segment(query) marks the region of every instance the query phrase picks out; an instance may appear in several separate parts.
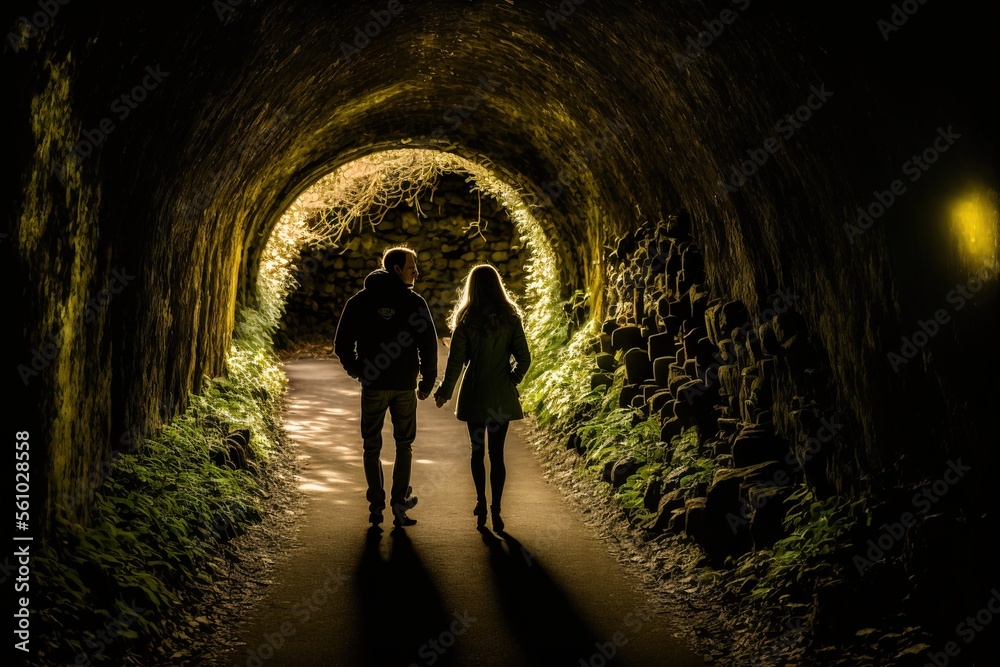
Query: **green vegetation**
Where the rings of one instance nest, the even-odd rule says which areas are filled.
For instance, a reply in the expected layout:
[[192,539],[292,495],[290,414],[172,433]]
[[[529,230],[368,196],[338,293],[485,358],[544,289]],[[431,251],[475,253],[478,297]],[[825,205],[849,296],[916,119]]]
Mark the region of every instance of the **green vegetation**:
[[99,482],[93,498],[62,498],[64,503],[89,503],[89,523],[75,523],[64,504],[57,505],[57,524],[44,549],[34,556],[34,573],[44,602],[37,612],[34,636],[45,664],[149,664],[149,651],[159,651],[163,660],[185,657],[186,631],[208,623],[204,617],[179,620],[199,589],[213,586],[225,542],[261,518],[259,500],[264,492],[268,457],[280,443],[280,414],[286,383],[271,344],[291,282],[288,258],[291,249],[309,238],[301,225],[286,220],[276,229],[262,262],[256,306],[239,311],[224,377],[204,379],[202,392],[190,395],[187,409],[126,453],[118,453],[106,468],[111,471]]
[[[613,387],[607,391],[600,389],[588,392],[590,377],[595,367],[594,355],[590,349],[591,343],[597,332],[596,322],[589,321],[569,337],[570,318],[566,315],[566,307],[580,302],[585,296],[578,291],[567,303],[545,308],[531,307],[525,329],[532,355],[532,363],[520,388],[525,410],[533,413],[538,424],[559,433],[563,433],[576,426],[582,412],[588,414],[598,409],[608,411],[617,406],[617,397],[624,379],[623,370],[616,375]],[[533,265],[529,265],[529,284],[543,282],[532,274]]]
[[766,570],[749,596],[766,607],[777,608],[793,603],[808,602],[816,582],[839,575],[835,557],[837,550],[849,549],[856,528],[867,524],[870,520],[862,502],[849,503],[836,496],[823,500],[817,499],[812,491],[804,486],[797,489],[788,499],[789,506],[783,524],[788,536],[777,541],[772,549],[759,551],[749,556],[767,564]]
[[[248,310],[241,312],[226,377],[208,380],[202,393],[191,396],[188,409],[151,437],[144,439],[134,451],[117,456],[90,505],[91,522],[85,526],[62,517],[45,550],[35,557],[35,571],[47,603],[37,614],[46,631],[35,636],[46,645],[42,652],[48,660],[72,663],[81,652],[95,663],[132,664],[128,652],[145,642],[160,643],[171,638],[183,641],[187,637],[164,620],[186,599],[195,584],[211,585],[221,544],[260,516],[261,468],[279,439],[278,419],[285,381],[267,347],[273,327],[258,311]],[[232,467],[226,435],[243,428],[252,434],[245,452],[247,469]]]
[[656,518],[656,514],[646,509],[644,502],[644,497],[650,484],[662,477],[668,465],[662,461],[647,462],[638,469],[634,475],[630,476],[624,485],[619,489],[618,500],[633,524],[646,525]]
[[701,483],[711,483],[714,472],[718,465],[714,459],[699,455],[699,436],[696,428],[692,428],[683,432],[681,436],[675,437],[672,441],[674,448],[671,462],[674,469],[686,471],[678,480],[678,486],[683,489]]
[[607,466],[626,459],[633,460],[638,468],[613,495],[634,525],[645,525],[655,516],[645,508],[644,497],[650,484],[662,479],[672,471],[682,469],[686,471],[678,483],[682,488],[710,480],[716,465],[715,461],[698,455],[698,429],[689,429],[666,446],[660,439],[660,424],[657,415],[636,423],[636,410],[618,408],[618,400],[624,381],[624,364],[616,368],[611,386],[585,391],[596,368],[595,354],[589,349],[597,327],[591,322],[565,342],[568,320],[554,316],[541,321],[534,333],[538,339],[533,348],[534,360],[523,395],[526,406],[534,413],[538,424],[548,429],[554,446],[570,437],[578,438],[579,447],[586,451],[579,464],[579,473],[597,478],[602,477]]

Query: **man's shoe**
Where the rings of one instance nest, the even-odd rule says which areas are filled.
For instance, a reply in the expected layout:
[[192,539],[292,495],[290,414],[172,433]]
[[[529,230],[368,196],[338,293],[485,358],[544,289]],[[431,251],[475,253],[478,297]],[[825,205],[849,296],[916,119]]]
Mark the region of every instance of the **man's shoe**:
[[374,525],[382,524],[383,520],[383,515],[381,511],[371,511],[369,517],[369,522]]
[[401,504],[406,510],[411,509],[416,506],[418,500],[417,496],[412,496],[412,487],[408,485],[406,496],[403,500]]
[[398,527],[401,526],[410,526],[416,524],[416,519],[411,518],[406,515],[406,509],[403,504],[398,504],[393,506],[392,511],[393,511],[394,519],[393,524]]

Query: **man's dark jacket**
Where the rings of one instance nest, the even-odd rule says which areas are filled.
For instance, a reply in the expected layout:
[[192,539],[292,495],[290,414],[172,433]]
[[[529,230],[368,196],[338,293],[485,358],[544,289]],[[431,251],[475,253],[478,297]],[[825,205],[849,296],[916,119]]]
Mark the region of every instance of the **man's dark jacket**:
[[372,389],[407,390],[417,388],[418,370],[421,377],[419,390],[428,394],[432,391],[437,375],[437,341],[436,330],[426,301],[398,277],[383,270],[373,271],[365,278],[364,288],[345,303],[336,334],[334,350],[348,374],[361,382],[364,387]]

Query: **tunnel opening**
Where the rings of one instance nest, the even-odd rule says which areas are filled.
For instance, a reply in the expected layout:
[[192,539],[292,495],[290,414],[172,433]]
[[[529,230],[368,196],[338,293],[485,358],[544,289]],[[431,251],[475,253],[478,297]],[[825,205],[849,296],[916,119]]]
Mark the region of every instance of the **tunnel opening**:
[[[560,278],[560,260],[549,241],[546,225],[528,194],[508,182],[486,163],[438,150],[405,148],[379,151],[345,163],[308,186],[279,218],[263,251],[258,280],[258,297],[281,301],[282,320],[275,339],[279,349],[303,344],[322,346],[331,342],[344,301],[361,288],[365,275],[378,268],[384,249],[401,245],[417,251],[421,275],[417,288],[430,305],[439,337],[448,337],[447,321],[469,269],[482,262],[496,266],[525,311],[525,332],[540,353],[553,349],[573,333]],[[585,311],[577,308],[575,324],[580,324]]]
[[[526,263],[529,252],[505,210],[496,200],[480,191],[473,192],[463,176],[447,172],[397,204],[390,204],[343,234],[337,242],[329,239],[312,244],[297,257],[295,276],[297,287],[290,296],[276,341],[279,350],[305,338],[332,339],[346,298],[362,288],[365,276],[377,266],[386,247],[406,246],[417,253],[419,274],[415,290],[427,301],[437,331],[443,336],[448,336],[448,316],[461,286],[462,278],[474,264],[487,263],[496,267],[519,302],[524,302],[526,291]],[[327,217],[339,215],[328,208],[313,214]]]

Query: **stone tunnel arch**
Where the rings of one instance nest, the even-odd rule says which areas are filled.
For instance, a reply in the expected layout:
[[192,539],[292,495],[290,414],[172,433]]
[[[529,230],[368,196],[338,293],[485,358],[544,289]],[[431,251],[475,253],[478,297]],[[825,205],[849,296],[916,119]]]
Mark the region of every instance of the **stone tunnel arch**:
[[[707,46],[690,48],[727,3],[689,0],[660,7],[591,1],[557,20],[547,20],[548,3],[413,2],[373,41],[350,57],[336,46],[368,22],[380,3],[243,2],[217,14],[212,2],[100,9],[64,4],[48,29],[14,42],[17,117],[12,152],[26,190],[14,203],[17,265],[28,327],[15,357],[28,361],[59,332],[66,343],[20,396],[45,442],[49,500],[118,446],[122,431],[158,421],[159,408],[221,370],[237,304],[248,298],[258,254],[271,224],[306,185],[344,161],[383,146],[414,145],[485,157],[544,193],[558,191],[551,235],[572,287],[599,286],[604,245],[617,235],[683,204],[696,222],[714,287],[751,305],[780,283],[802,289],[804,312],[836,367],[831,390],[858,425],[856,450],[845,453],[845,467],[876,470],[858,484],[870,487],[913,442],[921,442],[931,415],[960,415],[934,424],[934,443],[918,446],[929,473],[944,452],[977,451],[990,470],[996,459],[984,446],[993,398],[922,358],[899,376],[869,371],[884,360],[884,341],[899,340],[958,279],[958,268],[942,252],[933,205],[971,176],[995,183],[997,136],[984,86],[966,54],[924,48],[941,35],[930,4],[887,42],[875,27],[883,9],[872,4],[853,12],[804,5],[768,12],[748,7]],[[843,224],[898,175],[890,169],[952,124],[963,137],[946,156],[957,168],[933,171],[858,243],[845,243]],[[807,101],[825,82],[834,97],[736,192],[720,192],[719,181],[774,135],[775,122]],[[60,168],[84,136],[112,113],[109,105],[159,64],[167,74],[161,84],[68,172]],[[84,327],[81,307],[123,267],[140,271],[130,289],[112,301],[102,324]],[[976,3],[966,3],[943,24],[969,44],[990,42]],[[444,116],[478,90],[480,103],[470,118],[454,130]],[[969,364],[972,346],[949,343],[955,368]],[[583,149],[602,134],[615,139],[589,159]],[[283,109],[289,121],[279,133],[272,122]],[[996,323],[984,315],[983,331]]]
[[[184,411],[191,392],[224,373],[238,314],[253,298],[257,267],[275,222],[306,187],[340,165],[376,152],[410,147],[436,150],[487,164],[534,202],[550,202],[540,220],[557,261],[562,294],[589,291],[591,326],[616,326],[609,305],[635,307],[604,277],[619,265],[618,277],[634,274],[635,262],[614,251],[617,239],[649,243],[659,221],[684,207],[712,299],[760,313],[775,289],[790,289],[817,355],[799,368],[842,430],[815,478],[849,500],[877,501],[871,527],[912,504],[912,491],[957,468],[966,473],[935,509],[902,565],[929,563],[933,574],[971,572],[979,542],[946,537],[994,525],[1000,503],[994,488],[1000,453],[996,448],[998,291],[1000,136],[992,87],[980,72],[996,61],[991,8],[977,1],[760,3],[748,0],[680,0],[668,3],[581,0],[406,0],[391,20],[364,36],[375,12],[383,18],[387,0],[185,0],[151,5],[14,0],[5,44],[11,93],[10,156],[21,188],[8,202],[11,227],[0,234],[19,331],[8,364],[15,391],[9,411],[16,432],[31,432],[33,508],[42,537],[56,535],[56,503],[69,496],[71,518],[84,524],[111,457]],[[776,407],[790,414],[802,396],[777,392]],[[917,581],[913,590],[929,601],[937,592]],[[716,491],[735,491],[738,477],[727,477]]]

